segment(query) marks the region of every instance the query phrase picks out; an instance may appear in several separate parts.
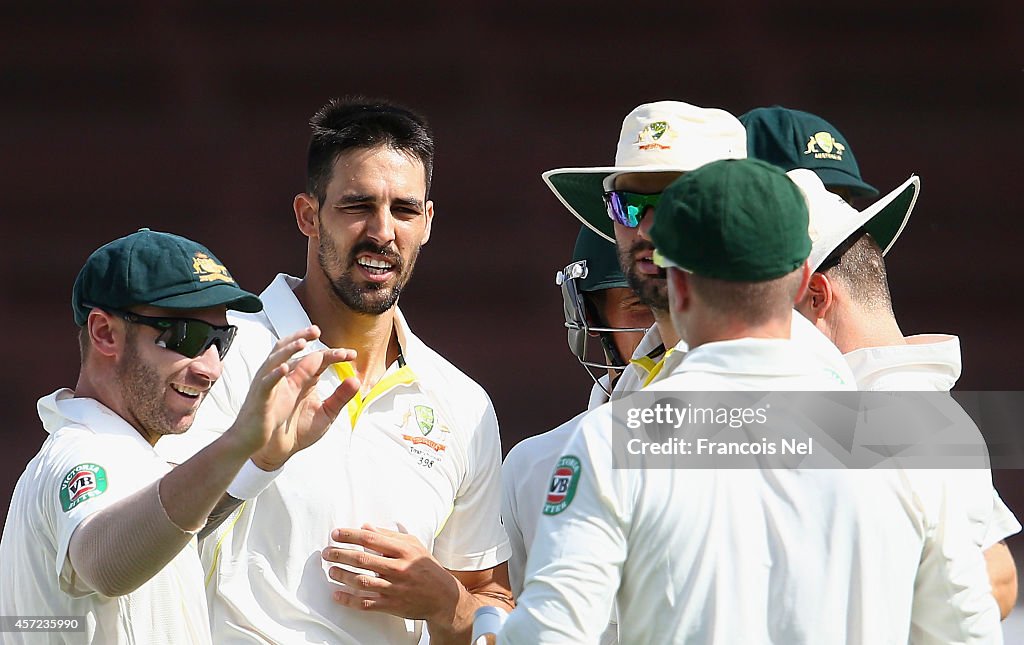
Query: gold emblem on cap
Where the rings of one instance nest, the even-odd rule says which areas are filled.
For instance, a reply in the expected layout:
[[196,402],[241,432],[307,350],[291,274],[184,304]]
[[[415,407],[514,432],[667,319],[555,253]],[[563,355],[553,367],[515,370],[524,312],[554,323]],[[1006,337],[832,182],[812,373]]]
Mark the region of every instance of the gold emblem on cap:
[[809,138],[804,154],[813,154],[815,158],[819,159],[824,158],[842,161],[842,155],[845,150],[845,146],[835,139],[833,135],[826,131],[822,131],[815,134]]
[[201,252],[196,252],[193,259],[193,264],[194,272],[199,278],[199,282],[221,281],[234,284],[235,282],[228,272],[225,266],[218,263],[207,255]]
[[659,149],[669,149],[672,147],[668,143],[673,137],[674,133],[671,133],[669,124],[665,121],[657,121],[646,125],[640,132],[635,143],[640,150]]

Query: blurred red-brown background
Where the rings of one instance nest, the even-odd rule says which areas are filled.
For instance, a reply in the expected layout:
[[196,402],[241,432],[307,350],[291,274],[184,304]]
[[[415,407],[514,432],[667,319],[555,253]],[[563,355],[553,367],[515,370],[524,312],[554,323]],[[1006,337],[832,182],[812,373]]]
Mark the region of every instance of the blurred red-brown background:
[[[590,381],[567,351],[553,275],[569,258],[578,225],[541,183],[540,172],[558,166],[610,163],[621,120],[636,104],[671,98],[738,113],[773,102],[818,113],[834,123],[852,144],[866,180],[886,192],[914,171],[922,177],[922,196],[907,230],[888,260],[897,313],[906,334],[937,331],[960,334],[965,356],[960,389],[1021,390],[1021,210],[1014,200],[1020,191],[1024,96],[1021,41],[1024,4],[1008,0],[817,3],[780,0],[757,3],[486,2],[386,3],[190,1],[171,5],[150,0],[132,3],[5,2],[0,7],[0,210],[4,214],[2,295],[6,450],[0,475],[0,508],[6,508],[17,476],[44,438],[34,410],[37,397],[75,382],[79,362],[69,301],[73,277],[93,248],[143,226],[185,234],[210,246],[246,287],[258,291],[279,271],[302,274],[305,243],[291,217],[291,197],[303,188],[307,119],[328,97],[352,93],[386,96],[420,110],[431,120],[437,139],[434,234],[401,305],[418,334],[485,386],[497,407],[506,451],[521,438],[553,427],[584,407]],[[1024,513],[1019,471],[997,472],[1001,493],[1013,509]]]

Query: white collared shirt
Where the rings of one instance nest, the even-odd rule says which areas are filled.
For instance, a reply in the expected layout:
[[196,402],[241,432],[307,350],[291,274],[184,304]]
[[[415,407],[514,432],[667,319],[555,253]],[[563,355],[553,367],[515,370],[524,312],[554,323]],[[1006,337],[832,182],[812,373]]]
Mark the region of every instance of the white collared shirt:
[[863,348],[849,352],[843,356],[853,372],[858,384],[858,389],[866,391],[950,391],[956,383],[962,372],[961,352],[959,338],[955,336],[939,334],[908,336],[904,345]]
[[[500,445],[496,419],[489,398],[479,386],[414,336],[396,309],[396,329],[406,364],[393,364],[361,402],[355,400],[317,443],[293,456],[266,490],[244,505],[202,544],[215,642],[263,642],[416,643],[423,623],[376,612],[362,612],[341,606],[331,599],[335,584],[327,578],[320,555],[333,528],[370,524],[414,534],[448,570],[485,570],[508,560],[509,545],[500,521]],[[231,322],[240,328],[219,380],[202,406],[190,435],[208,442],[230,425],[247,393],[252,376],[279,338],[311,324],[292,290],[299,280],[280,274],[261,295],[265,308],[261,314],[231,314]],[[323,397],[339,385],[345,370],[328,369],[317,388]],[[173,462],[205,446],[177,443]],[[309,344],[307,352],[325,347],[318,341]]]
[[[513,592],[517,594],[522,586],[527,556],[534,537],[550,476],[566,442],[575,429],[583,415],[579,415],[555,429],[523,440],[510,451],[502,467],[502,477],[504,493],[502,514],[512,547],[509,569]],[[655,322],[647,331],[634,351],[630,362],[616,381],[612,394],[615,399],[642,388],[672,370],[665,365],[682,360],[688,348],[684,341],[666,352],[658,326]],[[838,381],[852,383],[853,379],[838,349],[808,321],[794,312],[791,333],[798,345],[811,351],[818,359],[824,372]],[[592,389],[587,409],[592,410],[607,402],[610,398],[596,382]],[[607,376],[602,376],[602,381],[607,385]]]
[[85,632],[51,632],[42,639],[39,633],[13,632],[3,634],[3,643],[57,642],[129,645],[137,643],[211,643],[201,567],[194,538],[157,574],[130,594],[111,598],[92,591],[79,579],[67,554],[72,534],[84,519],[155,482],[171,469],[133,427],[97,400],[74,397],[72,390],[62,389],[39,400],[37,408],[44,427],[50,435],[30,463],[16,485],[0,545],[0,616],[84,616]]
[[[955,336],[940,334],[907,336],[906,344],[857,349],[845,355],[861,390],[874,391],[950,391],[961,375],[962,365],[959,339]],[[959,484],[953,488],[962,499],[978,545],[983,551],[1021,530],[1021,525],[993,487],[990,470],[915,470],[910,473],[917,478],[941,476],[955,478]],[[927,479],[920,484],[927,485]]]
[[[502,643],[574,643],[595,641],[614,600],[619,608],[619,637],[623,643],[829,643],[864,644],[908,642],[915,600],[914,585],[922,559],[948,548],[963,549],[964,535],[932,536],[901,471],[802,470],[612,469],[612,405],[605,405],[582,418],[562,454],[579,467],[567,489],[573,492],[554,514],[541,514],[528,563],[524,590],[498,639]],[[763,391],[853,389],[828,375],[814,354],[786,340],[746,339],[702,345],[666,367],[666,376],[647,388],[668,391],[743,389]],[[931,569],[936,584],[921,592],[942,596],[956,632],[966,642],[1000,642],[998,610],[988,591],[982,560],[952,576],[938,564]],[[951,580],[962,592],[951,601],[948,596]]]

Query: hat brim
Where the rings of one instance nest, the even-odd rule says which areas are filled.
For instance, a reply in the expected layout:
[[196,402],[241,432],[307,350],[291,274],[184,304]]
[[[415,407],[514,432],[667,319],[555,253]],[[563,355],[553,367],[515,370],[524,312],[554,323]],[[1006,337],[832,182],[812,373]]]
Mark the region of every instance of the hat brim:
[[866,183],[854,176],[839,169],[815,167],[810,169],[818,175],[822,182],[827,187],[840,187],[848,190],[851,196],[857,198],[866,198],[875,197],[880,194],[876,188]]
[[860,212],[860,216],[849,221],[846,227],[835,234],[831,240],[812,249],[811,263],[815,271],[833,251],[859,229],[864,228],[881,248],[883,256],[887,254],[905,228],[916,203],[920,189],[920,178],[916,175],[911,175],[905,182],[867,208]]
[[172,296],[148,303],[153,306],[183,310],[202,309],[220,306],[224,306],[228,309],[249,313],[255,313],[263,310],[263,304],[257,296],[231,284],[214,284],[200,291]]
[[654,172],[686,172],[693,169],[662,166],[609,166],[607,167],[573,168],[552,169],[543,173],[542,178],[549,188],[567,209],[585,225],[609,241],[615,242],[613,223],[608,214],[603,200],[604,180],[612,174]]

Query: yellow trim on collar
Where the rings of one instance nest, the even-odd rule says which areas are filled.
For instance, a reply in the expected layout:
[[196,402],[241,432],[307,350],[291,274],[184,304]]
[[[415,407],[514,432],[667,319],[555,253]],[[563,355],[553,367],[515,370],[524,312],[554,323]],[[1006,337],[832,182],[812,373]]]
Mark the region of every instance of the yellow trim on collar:
[[645,373],[649,374],[657,367],[660,362],[656,362],[648,356],[643,356],[636,359],[631,359],[630,363],[642,369]]
[[[404,365],[392,373],[386,375],[377,382],[365,396],[358,390],[346,406],[349,416],[351,428],[354,430],[359,417],[368,404],[397,386],[410,384],[416,381],[415,375],[408,365]],[[333,365],[333,369],[342,381],[357,374],[349,361]]]
[[[652,367],[648,370],[648,374],[641,387],[644,388],[654,381],[663,369],[667,358],[676,350],[673,348],[666,351],[666,352],[658,362],[652,365]],[[645,357],[642,359],[653,363],[652,359]]]

